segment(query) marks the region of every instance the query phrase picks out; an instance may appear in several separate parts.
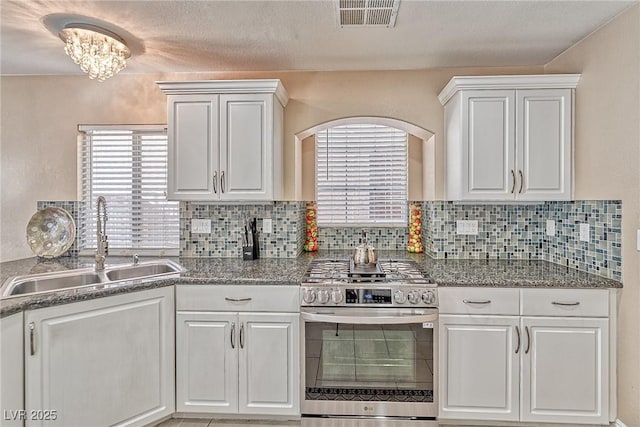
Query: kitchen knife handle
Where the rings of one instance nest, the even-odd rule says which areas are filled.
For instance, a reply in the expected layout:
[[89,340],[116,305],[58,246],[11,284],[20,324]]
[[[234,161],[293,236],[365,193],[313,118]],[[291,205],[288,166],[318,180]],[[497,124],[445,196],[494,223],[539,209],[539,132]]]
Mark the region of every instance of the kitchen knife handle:
[[214,193],[217,194],[217,171],[214,171],[213,178],[213,185]]
[[225,191],[225,173],[223,170],[221,173],[221,192],[224,193]]
[[235,322],[233,322],[231,323],[231,327],[230,340],[232,349],[235,349]]
[[524,180],[522,170],[517,171],[519,172],[520,180],[520,184],[519,193],[522,193],[523,189]]
[[511,172],[512,178],[512,187],[510,193],[514,193],[516,184],[516,179],[514,170],[512,168]]
[[29,325],[30,337],[30,354],[31,356],[35,355],[35,350],[36,352],[35,345],[35,323],[30,321]]

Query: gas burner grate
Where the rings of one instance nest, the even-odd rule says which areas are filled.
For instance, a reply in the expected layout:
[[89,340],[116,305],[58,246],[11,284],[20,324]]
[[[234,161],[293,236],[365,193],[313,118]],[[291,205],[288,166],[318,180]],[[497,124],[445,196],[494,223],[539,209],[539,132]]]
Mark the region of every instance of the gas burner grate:
[[409,259],[387,259],[379,260],[376,264],[360,265],[355,265],[351,259],[343,258],[338,258],[334,259],[316,259],[312,260],[303,280],[306,283],[322,283],[326,284],[349,283],[386,282],[393,282],[402,281],[420,283],[429,283],[416,261]]

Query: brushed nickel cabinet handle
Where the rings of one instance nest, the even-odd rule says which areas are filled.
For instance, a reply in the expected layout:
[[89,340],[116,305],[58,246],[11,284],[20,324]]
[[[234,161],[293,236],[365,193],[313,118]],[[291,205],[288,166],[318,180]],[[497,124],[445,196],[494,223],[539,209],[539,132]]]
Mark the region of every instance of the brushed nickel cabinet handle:
[[30,321],[29,325],[30,337],[30,354],[31,356],[35,355],[35,350],[36,352],[35,345],[35,323]]
[[487,300],[477,301],[464,299],[463,302],[463,303],[468,304],[490,304],[491,302],[491,300]]
[[231,327],[230,340],[232,349],[235,349],[235,322],[232,322]]
[[523,189],[524,180],[522,170],[519,170],[520,182],[519,194],[520,193],[522,193]]
[[514,194],[516,183],[516,178],[514,170],[512,168],[511,172],[512,178],[512,187],[510,193]]
[[565,302],[553,301],[552,303],[553,305],[566,306],[576,306],[580,305],[580,302],[576,301],[577,302]]
[[244,324],[245,323],[241,322],[240,331],[240,335],[239,333],[240,339],[240,348],[244,348]]
[[251,301],[252,299],[251,297],[245,298],[233,298],[225,297],[225,300],[231,302],[242,302]]
[[221,173],[221,192],[224,193],[225,191],[225,174],[223,170]]
[[525,331],[527,336],[527,347],[525,351],[525,354],[528,354],[530,350],[531,346],[531,339],[529,329],[526,325],[525,327]]
[[521,336],[519,326],[516,325],[515,327],[517,339],[517,346],[515,352],[515,354],[518,354],[520,350],[521,344]]
[[213,185],[214,193],[217,194],[217,171],[214,171],[213,178]]

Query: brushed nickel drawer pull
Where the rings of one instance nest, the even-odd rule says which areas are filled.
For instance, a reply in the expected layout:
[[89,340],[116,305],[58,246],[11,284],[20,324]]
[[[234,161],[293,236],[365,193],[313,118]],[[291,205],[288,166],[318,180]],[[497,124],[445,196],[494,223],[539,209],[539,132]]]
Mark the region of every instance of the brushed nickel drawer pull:
[[31,356],[35,355],[35,350],[36,352],[35,345],[35,323],[30,321],[29,325],[30,337],[30,354]]
[[241,322],[240,331],[239,338],[240,336],[240,348],[243,349],[244,347],[244,324],[245,323]]
[[516,178],[514,170],[512,168],[511,172],[512,178],[512,187],[510,193],[514,194],[516,183]]
[[522,170],[519,170],[520,182],[520,186],[519,193],[522,193],[523,189],[524,180]]
[[225,173],[223,170],[221,173],[221,179],[220,177],[221,185],[221,192],[224,193],[225,191]]
[[525,351],[525,354],[528,354],[530,350],[531,346],[531,339],[529,329],[526,325],[525,327],[525,331],[527,336],[527,347]]
[[245,298],[233,298],[225,297],[225,300],[231,302],[242,302],[251,301],[252,299],[251,297]]
[[491,300],[487,300],[477,301],[464,299],[463,302],[463,303],[468,304],[490,304],[491,302]]
[[231,345],[232,349],[235,349],[235,322],[232,322],[231,325],[231,330],[230,337]]
[[214,193],[217,194],[217,171],[214,171],[213,178],[213,185]]
[[566,306],[576,306],[580,305],[580,303],[579,301],[573,302],[565,302],[553,301],[552,303],[553,305]]
[[515,354],[518,354],[521,346],[521,338],[519,326],[516,325],[515,327],[517,338],[517,346],[515,352]]

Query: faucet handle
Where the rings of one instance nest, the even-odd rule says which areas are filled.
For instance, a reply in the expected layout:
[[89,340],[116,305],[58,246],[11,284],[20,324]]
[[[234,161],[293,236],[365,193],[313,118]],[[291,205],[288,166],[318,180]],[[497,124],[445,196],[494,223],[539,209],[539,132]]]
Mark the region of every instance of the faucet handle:
[[134,254],[132,258],[134,266],[135,264],[136,266],[139,262],[139,256],[138,254]]
[[104,241],[103,245],[104,249],[104,254],[105,256],[109,255],[109,246],[107,238],[107,236],[104,236]]

